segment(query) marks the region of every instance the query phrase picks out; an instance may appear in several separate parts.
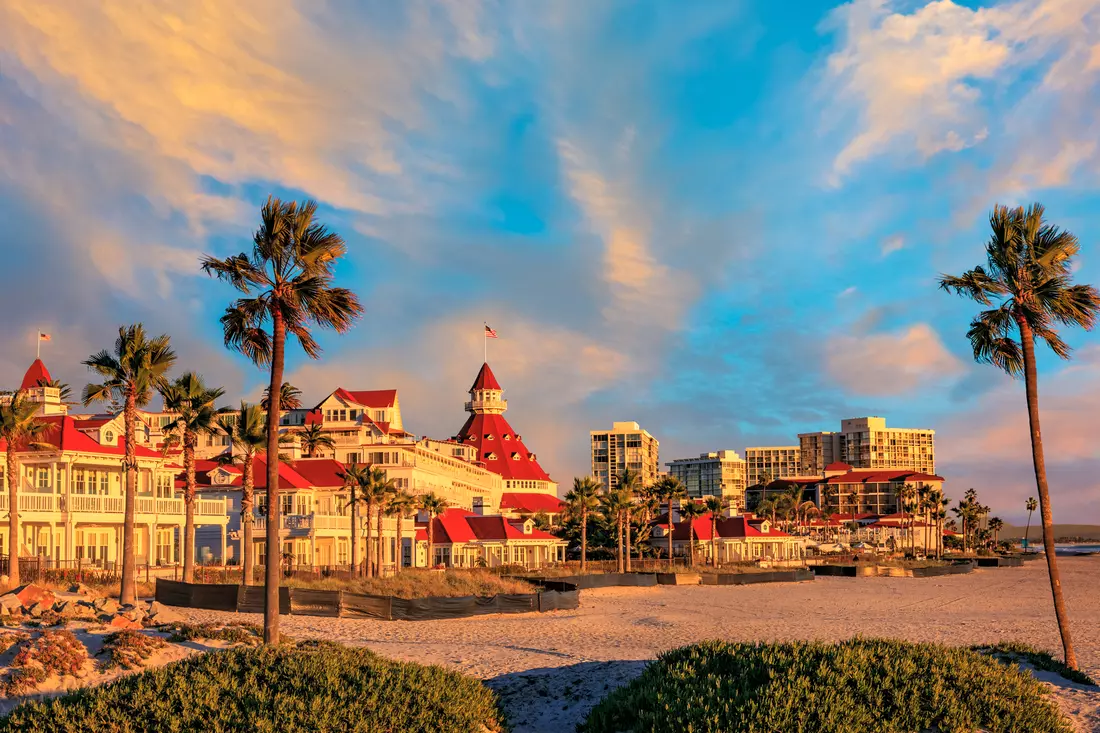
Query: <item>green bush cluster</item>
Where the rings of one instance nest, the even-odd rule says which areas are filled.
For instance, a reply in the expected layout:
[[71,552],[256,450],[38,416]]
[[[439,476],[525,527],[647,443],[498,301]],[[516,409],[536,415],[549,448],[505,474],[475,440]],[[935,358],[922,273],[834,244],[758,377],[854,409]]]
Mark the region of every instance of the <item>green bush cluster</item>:
[[835,644],[810,642],[759,644],[708,642],[670,651],[648,666],[639,678],[612,693],[594,708],[580,729],[585,733],[680,733],[772,731],[816,733],[950,731],[1069,733],[1073,730],[1054,705],[1046,699],[1043,686],[1030,675],[966,649],[885,640],[857,639]]
[[197,640],[217,640],[236,644],[257,645],[263,641],[263,628],[254,624],[233,624],[227,625],[208,622],[198,624],[178,623],[157,627],[162,631],[171,631],[168,641],[173,642],[179,642]]
[[201,655],[126,677],[100,687],[82,689],[52,700],[27,702],[0,721],[0,732],[47,733],[110,731],[120,733],[194,731],[217,733],[236,731],[305,731],[363,733],[431,731],[501,733],[505,728],[495,695],[478,681],[439,667],[389,661],[365,649],[317,643],[310,645],[230,649]]
[[1021,642],[1001,642],[993,645],[979,646],[972,647],[975,651],[989,655],[998,660],[1013,663],[1026,663],[1039,670],[1053,672],[1068,680],[1081,684],[1096,686],[1097,683],[1086,674],[1078,670],[1070,668],[1047,652]]
[[103,647],[97,654],[104,656],[101,665],[103,669],[110,669],[118,667],[128,670],[136,669],[144,666],[144,661],[150,657],[156,651],[166,646],[165,641],[159,637],[152,636],[133,630],[123,630],[108,635],[104,640]]

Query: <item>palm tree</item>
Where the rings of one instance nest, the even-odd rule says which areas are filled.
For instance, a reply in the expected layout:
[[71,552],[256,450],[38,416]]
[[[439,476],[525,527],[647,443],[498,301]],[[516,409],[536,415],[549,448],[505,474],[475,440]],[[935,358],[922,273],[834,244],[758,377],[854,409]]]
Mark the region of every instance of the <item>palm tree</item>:
[[1025,540],[1024,542],[1025,548],[1030,549],[1029,538],[1030,524],[1033,512],[1037,509],[1038,505],[1036,500],[1034,497],[1030,497],[1026,500],[1025,507],[1028,512],[1028,518],[1025,530]]
[[[694,520],[704,515],[706,511],[702,505],[698,504],[694,501],[681,502],[679,510],[682,519],[688,523],[688,539],[690,566],[694,567],[695,558],[694,533]],[[670,535],[673,530],[670,524]]]
[[15,393],[7,404],[0,403],[0,439],[5,442],[6,470],[9,510],[8,533],[10,548],[9,556],[8,581],[9,587],[14,588],[20,586],[19,545],[20,530],[18,497],[19,465],[15,450],[19,449],[48,446],[36,442],[35,438],[39,437],[50,427],[48,423],[39,420],[37,416],[38,403],[29,400],[23,391]]
[[626,503],[624,514],[625,540],[624,544],[625,556],[625,572],[631,572],[631,520],[634,496],[642,489],[642,478],[640,474],[630,469],[624,469],[619,478],[619,489],[625,493]]
[[993,544],[995,550],[999,540],[999,532],[1003,529],[1004,523],[999,517],[991,517],[988,523],[988,528],[993,534]]
[[253,474],[255,457],[266,449],[266,439],[265,412],[259,407],[242,401],[239,409],[232,419],[225,416],[219,419],[219,426],[229,437],[233,448],[240,452],[242,476],[241,518],[242,530],[242,551],[241,556],[243,585],[251,585],[253,569],[255,565],[253,540],[254,520],[254,493],[255,479]]
[[335,443],[332,437],[324,431],[321,425],[315,424],[311,424],[304,427],[301,431],[297,432],[297,436],[302,450],[306,457],[314,457],[316,453],[319,449],[331,450],[335,448]]
[[[226,346],[242,353],[257,365],[270,367],[268,417],[268,456],[278,454],[280,395],[283,378],[286,335],[294,336],[309,357],[316,359],[322,350],[311,334],[311,325],[345,333],[363,310],[356,296],[349,290],[332,286],[335,264],[347,251],[342,238],[314,220],[316,204],[310,201],[299,204],[270,197],[261,209],[261,225],[255,234],[252,254],[244,253],[223,259],[203,256],[202,270],[230,283],[245,296],[234,301],[221,318]],[[271,645],[279,642],[279,555],[274,550],[279,545],[278,461],[267,461],[267,489],[268,507],[264,641]]]
[[712,558],[712,564],[716,569],[718,566],[717,537],[717,522],[726,507],[721,497],[711,496],[706,498],[704,506],[711,519],[711,536]]
[[[375,572],[378,577],[382,577],[384,560],[383,525],[383,517],[387,509],[388,503],[397,492],[396,480],[388,478],[386,470],[380,467],[372,467],[370,473],[370,481],[363,489],[370,498],[370,504],[374,507],[377,531],[376,539],[377,547],[376,555]],[[370,519],[368,514],[368,524]]]
[[352,574],[356,576],[361,575],[359,563],[358,542],[359,526],[357,509],[362,500],[358,488],[368,482],[369,466],[353,463],[338,473],[349,493],[348,499],[343,508],[349,509],[351,514],[350,521],[351,532],[350,537],[350,549],[351,553],[350,564]]
[[627,567],[624,557],[624,526],[631,507],[631,498],[629,493],[620,486],[613,489],[600,496],[601,511],[607,523],[615,526],[617,534],[617,572],[621,573],[625,572]]
[[403,540],[403,520],[415,512],[416,502],[414,498],[404,490],[400,490],[390,498],[387,504],[387,514],[396,518],[396,542],[395,573],[400,573],[402,568]]
[[87,384],[84,389],[82,401],[85,406],[93,402],[116,400],[123,404],[125,443],[123,467],[125,474],[125,487],[122,570],[120,589],[120,604],[131,604],[135,603],[136,563],[134,541],[134,530],[137,486],[136,433],[137,409],[146,405],[154,392],[166,383],[165,375],[175,362],[176,356],[170,347],[169,336],[163,335],[148,339],[141,323],[120,327],[113,354],[103,350],[82,363],[105,380],[98,384]]
[[672,532],[673,522],[672,507],[674,502],[682,499],[687,496],[686,488],[680,480],[673,476],[667,476],[659,480],[654,486],[654,495],[660,500],[665,502],[668,519],[669,530],[667,537],[668,562],[671,567],[673,561],[673,537]]
[[578,517],[581,524],[581,573],[585,572],[587,564],[587,529],[589,513],[595,511],[598,507],[598,499],[603,485],[590,476],[574,478],[572,490],[566,495],[565,499],[571,511]]
[[188,372],[160,388],[166,410],[177,414],[176,421],[166,427],[165,432],[178,438],[182,446],[185,477],[185,491],[184,495],[185,511],[183,582],[189,583],[194,581],[195,542],[194,504],[196,497],[195,452],[200,436],[213,434],[219,431],[219,412],[214,403],[224,395],[224,389],[207,387],[199,374]]
[[1035,341],[1041,338],[1059,358],[1068,359],[1072,350],[1057,333],[1058,325],[1079,326],[1091,331],[1100,312],[1100,293],[1092,285],[1072,285],[1073,257],[1079,253],[1079,242],[1073,234],[1044,221],[1044,208],[1038,203],[1027,208],[996,206],[989,220],[993,233],[986,246],[987,267],[978,266],[960,276],[941,276],[940,286],[986,306],[996,306],[982,312],[972,321],[968,334],[976,361],[996,366],[1014,377],[1023,374],[1033,457],[1048,574],[1067,667],[1077,667],[1054,546],[1053,519],[1040,426]]
[[[288,382],[281,383],[279,400],[280,410],[287,410],[298,409],[302,406],[301,399],[301,391]],[[270,385],[264,389],[260,405],[265,412],[268,411],[269,403]]]
[[447,508],[447,502],[433,493],[428,493],[419,497],[419,509],[427,512],[428,558],[427,567],[433,567],[434,559],[434,518],[445,511]]

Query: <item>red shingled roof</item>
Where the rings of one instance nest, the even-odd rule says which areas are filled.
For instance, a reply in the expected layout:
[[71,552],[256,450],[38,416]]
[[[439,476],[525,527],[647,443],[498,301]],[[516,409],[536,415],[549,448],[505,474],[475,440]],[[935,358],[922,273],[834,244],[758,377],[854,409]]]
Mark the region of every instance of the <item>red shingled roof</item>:
[[[102,445],[88,435],[77,429],[77,423],[72,417],[58,415],[39,418],[42,422],[49,424],[51,428],[36,438],[36,442],[49,444],[64,452],[78,452],[105,455],[124,455],[126,442],[124,437],[120,437],[117,445]],[[134,451],[138,457],[161,457],[160,453],[137,444]],[[6,450],[6,442],[0,440],[0,450]]]
[[830,464],[825,467],[825,471],[829,472],[840,471],[851,471],[853,467],[850,465],[841,461],[837,461]]
[[397,389],[381,390],[353,391],[338,387],[334,394],[346,401],[367,407],[379,409],[395,406],[397,397]]
[[509,480],[532,480],[549,481],[550,477],[542,468],[517,435],[503,415],[495,414],[475,414],[470,416],[456,437],[457,441],[474,447],[478,450],[477,461],[482,463],[490,470]]
[[[716,524],[718,539],[740,539],[758,537],[790,537],[790,535],[772,527],[769,532],[765,533],[751,524],[745,516],[719,518]],[[712,540],[712,522],[709,516],[696,518],[693,523],[695,540]],[[673,539],[687,541],[689,537],[688,522],[684,520],[676,524],[673,533]]]
[[332,459],[325,458],[321,459],[313,458],[291,461],[290,464],[296,473],[309,481],[311,486],[328,488],[343,487],[344,479],[339,475],[344,469],[344,464]]
[[39,357],[32,363],[26,372],[21,383],[20,390],[25,390],[34,388],[38,386],[39,381],[50,381],[51,377],[45,365]]
[[907,470],[861,469],[857,469],[844,474],[830,477],[823,482],[833,484],[872,483],[887,483],[902,482],[906,483],[925,482],[944,482],[943,478],[937,475],[933,475]]
[[536,514],[540,512],[546,512],[551,514],[560,513],[564,507],[564,503],[556,496],[544,493],[522,492],[504,492],[501,496],[500,506],[502,510],[509,509],[522,513]]
[[474,383],[469,391],[472,392],[476,390],[503,390],[488,364],[484,363],[477,376]]
[[[484,516],[469,511],[452,508],[433,518],[434,544],[452,544],[479,541],[532,540],[558,540],[556,536],[538,529],[533,529],[530,534],[525,534],[519,527],[500,515]],[[418,541],[427,541],[428,537],[425,524],[417,525],[415,536]]]

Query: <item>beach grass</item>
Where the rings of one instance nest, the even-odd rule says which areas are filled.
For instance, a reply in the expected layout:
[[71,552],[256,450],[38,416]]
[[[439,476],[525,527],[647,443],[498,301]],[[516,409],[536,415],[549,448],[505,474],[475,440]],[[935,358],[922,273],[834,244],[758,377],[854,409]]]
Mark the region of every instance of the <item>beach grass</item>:
[[666,652],[647,667],[640,677],[609,695],[593,709],[579,730],[585,733],[651,733],[771,731],[829,733],[869,730],[885,733],[908,733],[925,730],[1054,733],[1072,733],[1071,725],[1047,697],[1043,685],[1028,674],[967,649],[875,639],[856,639],[838,643],[804,642],[769,644],[706,642]]
[[49,733],[96,731],[135,733],[142,731],[206,731],[213,733],[236,731],[444,731],[475,733],[498,733],[507,729],[495,695],[477,680],[439,667],[390,661],[367,650],[320,642],[291,646],[239,648],[200,655],[123,678],[99,687],[82,689],[48,701],[28,701],[0,720],[0,732]]
[[1041,650],[1021,642],[1000,642],[995,644],[972,646],[973,650],[990,656],[1001,661],[1027,664],[1038,670],[1053,672],[1070,681],[1086,685],[1096,686],[1096,682],[1086,674],[1078,670],[1070,668],[1047,651]]
[[406,599],[434,597],[489,596],[500,594],[524,594],[536,592],[537,588],[528,582],[507,577],[481,569],[439,571],[416,569],[407,569],[396,575],[382,578],[348,580],[332,578],[286,580],[284,584],[292,588],[301,588],[317,590],[341,590],[353,593],[370,595],[393,596]]

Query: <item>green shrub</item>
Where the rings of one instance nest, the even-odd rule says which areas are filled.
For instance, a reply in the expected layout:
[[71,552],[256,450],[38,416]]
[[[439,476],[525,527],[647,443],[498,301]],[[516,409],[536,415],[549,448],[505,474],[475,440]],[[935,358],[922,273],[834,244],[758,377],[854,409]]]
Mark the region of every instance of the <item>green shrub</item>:
[[1002,642],[992,645],[970,647],[980,653],[989,655],[998,660],[1014,663],[1027,663],[1039,670],[1053,672],[1068,680],[1082,684],[1095,686],[1096,682],[1083,672],[1068,667],[1061,661],[1054,658],[1050,653],[1020,642]]
[[166,646],[165,641],[159,637],[147,635],[135,630],[123,630],[108,635],[104,640],[103,648],[97,653],[105,657],[101,663],[104,670],[119,667],[128,670],[144,667],[144,661],[150,657],[154,652]]
[[178,623],[163,625],[157,628],[164,631],[171,631],[169,642],[179,642],[197,640],[215,640],[224,641],[236,644],[257,645],[261,643],[263,638],[263,628],[254,624],[219,624],[211,622],[193,624],[187,623]]
[[23,694],[36,688],[51,675],[69,675],[74,676],[82,670],[88,658],[87,648],[70,630],[44,631],[37,639],[25,642],[13,659],[10,672],[3,684],[4,693],[10,696]]
[[234,649],[204,654],[123,678],[100,687],[82,689],[53,700],[27,702],[0,721],[0,732],[45,733],[100,731],[127,733],[170,731],[200,731],[216,733],[235,731],[323,731],[344,733],[436,731],[451,733],[506,730],[494,694],[479,682],[442,668],[387,660],[367,650],[317,643],[310,645]]
[[965,649],[883,640],[857,639],[835,644],[810,642],[759,645],[710,642],[670,651],[648,666],[639,678],[612,693],[593,709],[581,729],[586,733],[684,733],[762,731],[845,733],[852,731],[906,732],[929,730],[1052,733],[1068,733],[1073,729],[1045,697],[1043,685],[1029,675]]

